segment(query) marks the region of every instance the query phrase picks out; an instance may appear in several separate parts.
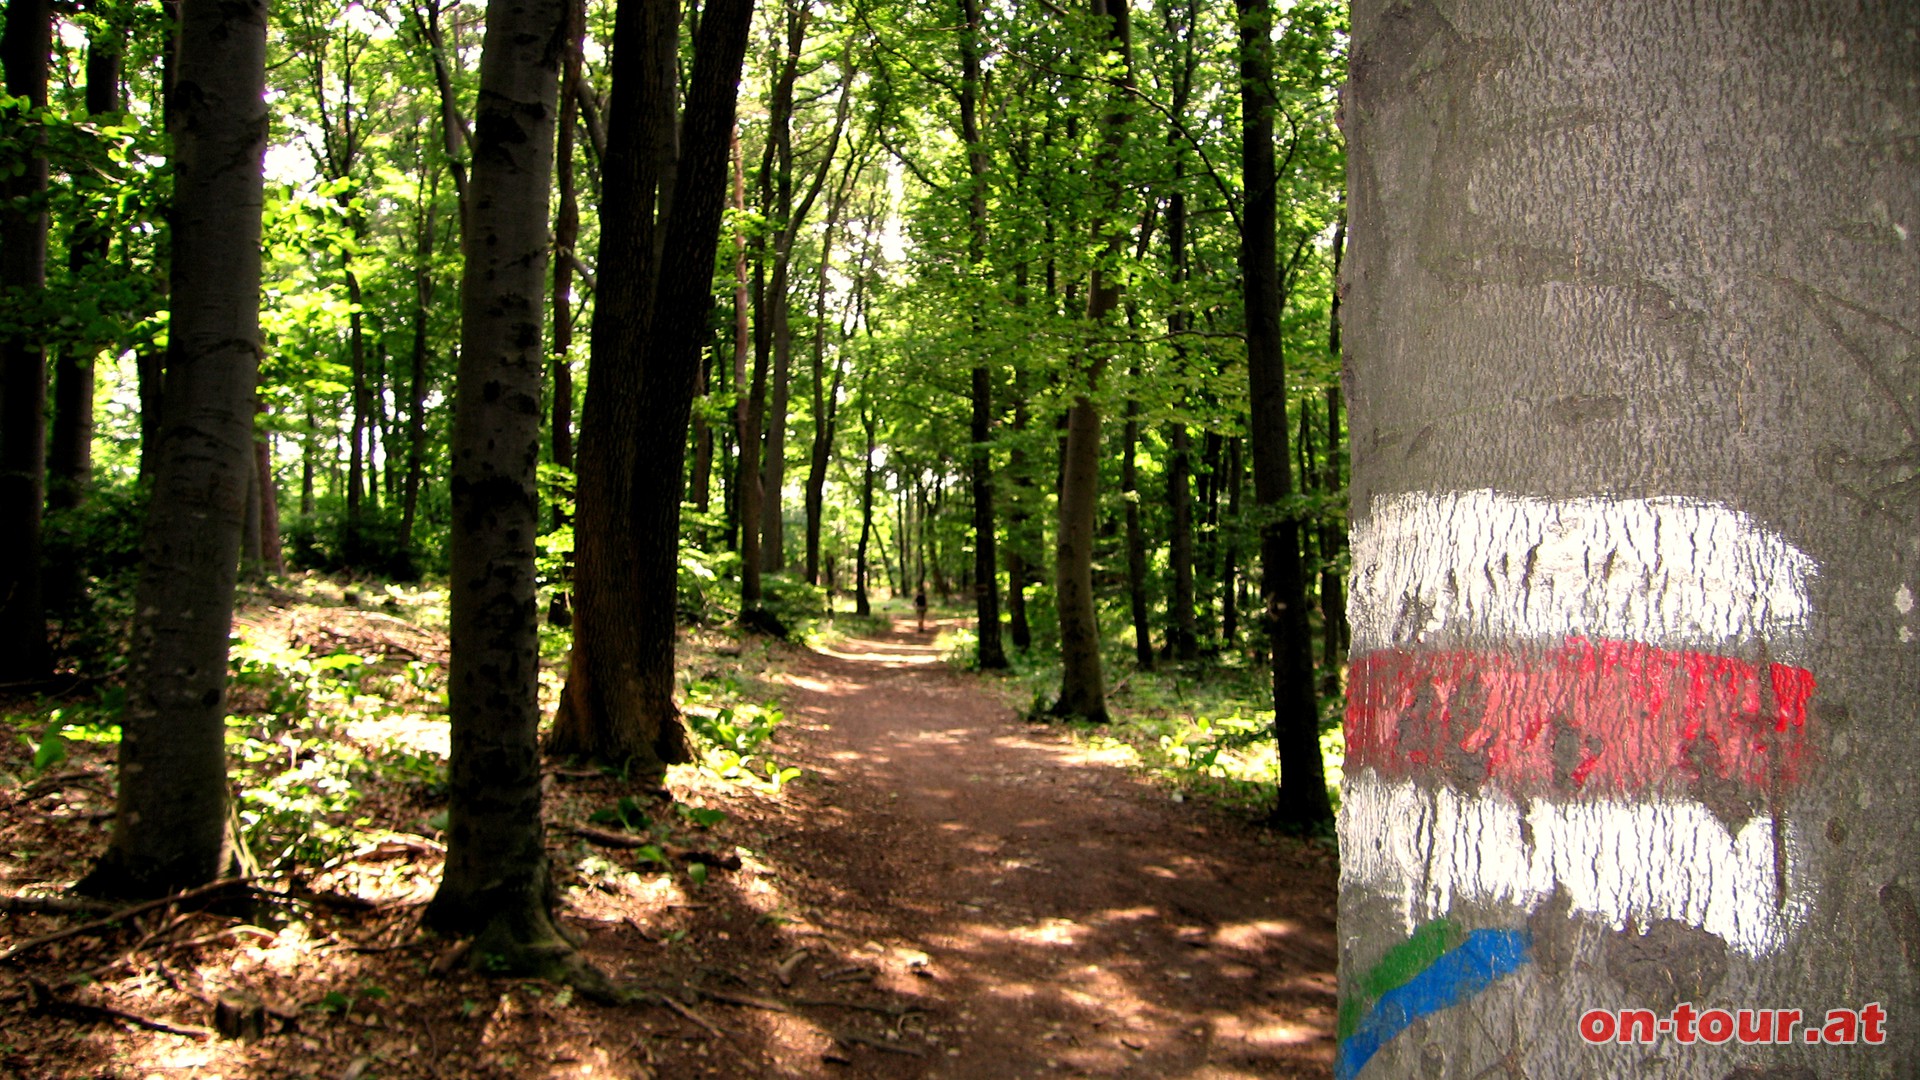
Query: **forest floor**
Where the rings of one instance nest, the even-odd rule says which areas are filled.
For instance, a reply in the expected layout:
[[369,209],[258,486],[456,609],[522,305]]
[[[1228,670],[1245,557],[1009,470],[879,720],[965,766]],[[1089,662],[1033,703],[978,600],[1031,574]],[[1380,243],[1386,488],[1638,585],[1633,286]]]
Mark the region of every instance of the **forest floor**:
[[[1203,801],[1179,799],[1087,742],[1022,718],[1006,685],[953,669],[909,617],[886,630],[812,649],[760,642],[689,649],[695,665],[736,666],[782,700],[786,715],[771,745],[779,762],[802,770],[794,782],[746,785],[691,771],[671,777],[677,808],[640,800],[618,777],[556,769],[546,809],[564,923],[609,976],[658,991],[641,1005],[594,1005],[567,987],[470,973],[415,925],[440,868],[425,789],[401,785],[353,807],[362,835],[377,820],[378,836],[299,878],[264,881],[247,906],[163,908],[14,955],[0,951],[0,1075],[29,1079],[234,1078],[911,1077],[1323,1077],[1331,1074],[1335,1012],[1334,864],[1327,848],[1275,837]],[[37,779],[0,787],[0,887],[10,894],[45,893],[79,875],[107,837],[111,748],[74,741],[69,757]],[[389,657],[432,656],[432,638],[400,633],[402,619],[334,610],[308,625],[364,652],[385,641]],[[265,1036],[233,1041],[208,1031],[216,998],[265,1003]],[[87,913],[18,911],[0,917],[0,950],[88,920]],[[300,613],[254,616],[293,639],[302,634]],[[391,719],[430,744],[434,721]]]

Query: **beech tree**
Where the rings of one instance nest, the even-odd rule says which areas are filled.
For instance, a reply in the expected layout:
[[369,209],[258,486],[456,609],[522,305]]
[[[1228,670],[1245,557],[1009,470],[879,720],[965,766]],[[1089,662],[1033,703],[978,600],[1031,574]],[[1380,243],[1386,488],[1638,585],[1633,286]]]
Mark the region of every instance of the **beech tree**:
[[536,480],[542,409],[542,308],[558,77],[565,40],[566,0],[492,0],[488,6],[464,246],[467,260],[461,288],[462,332],[453,430],[449,807],[446,869],[425,921],[445,933],[476,936],[479,952],[520,970],[547,971],[572,951],[548,915],[552,894],[541,821],[535,544],[540,509]]
[[1262,594],[1269,637],[1276,737],[1281,772],[1275,822],[1300,832],[1322,827],[1333,818],[1319,750],[1318,710],[1298,516],[1282,504],[1294,494],[1290,461],[1286,371],[1281,333],[1281,269],[1276,248],[1278,180],[1276,175],[1272,19],[1267,0],[1236,0],[1240,16],[1245,211],[1243,216],[1241,268],[1247,331],[1247,359],[1256,499],[1273,517],[1261,524]]
[[[1357,2],[1345,123],[1352,146],[1345,304],[1354,444],[1352,647],[1342,820],[1340,1076],[1892,1076],[1920,1057],[1920,1027],[1895,1019],[1872,1031],[1827,1022],[1830,1008],[1913,1013],[1920,951],[1920,839],[1909,746],[1920,663],[1915,610],[1920,308],[1920,187],[1908,118],[1920,114],[1920,8],[1890,0],[1853,5],[1452,3],[1445,5]],[[1684,1003],[1697,1021],[1638,1044],[1600,1020],[1582,1039],[1584,1010],[1640,1009],[1662,1018]],[[1767,1014],[1769,1043],[1728,1037],[1739,1008],[1800,1010],[1796,1029]]]
[[214,880],[233,865],[225,765],[225,688],[234,591],[249,478],[254,469],[253,403],[260,352],[259,324],[262,176],[267,127],[264,93],[267,9],[263,0],[182,0],[169,125],[173,140],[171,314],[162,421],[136,594],[127,702],[123,715],[115,825],[110,847],[79,888],[100,895],[147,897]]
[[8,0],[4,35],[0,35],[0,65],[5,65],[5,92],[25,105],[9,105],[0,115],[7,124],[0,138],[17,145],[22,157],[0,183],[0,297],[7,301],[0,311],[0,516],[4,516],[5,568],[0,571],[0,681],[26,681],[46,675],[50,663],[40,569],[42,511],[45,492],[47,375],[45,348],[41,340],[49,221],[45,206],[48,172],[40,118],[30,111],[46,109],[52,10],[47,0]]
[[646,776],[687,757],[685,735],[673,697],[682,463],[711,294],[737,88],[752,10],[752,0],[712,0],[702,12],[676,154],[678,11],[676,0],[628,0],[619,10],[615,33],[615,85],[612,105],[593,354],[579,449],[574,641],[566,684],[548,745],[550,753],[630,765]]

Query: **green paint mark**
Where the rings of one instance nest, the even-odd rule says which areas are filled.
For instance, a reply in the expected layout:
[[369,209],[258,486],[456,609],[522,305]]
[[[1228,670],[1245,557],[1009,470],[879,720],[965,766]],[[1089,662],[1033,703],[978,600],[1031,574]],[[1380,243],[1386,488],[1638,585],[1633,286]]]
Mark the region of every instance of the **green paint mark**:
[[1366,1008],[1381,996],[1404,985],[1432,964],[1444,953],[1462,942],[1466,936],[1449,919],[1440,918],[1419,926],[1407,939],[1387,951],[1358,981],[1358,993],[1341,1000],[1337,1024],[1337,1037],[1343,1040],[1352,1034]]

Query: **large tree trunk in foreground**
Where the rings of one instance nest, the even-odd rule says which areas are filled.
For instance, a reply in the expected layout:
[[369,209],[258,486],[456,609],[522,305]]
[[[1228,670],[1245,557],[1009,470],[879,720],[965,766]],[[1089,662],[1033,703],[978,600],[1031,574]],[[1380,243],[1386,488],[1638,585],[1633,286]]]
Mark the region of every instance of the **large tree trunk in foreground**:
[[[1913,783],[1914,688],[1920,685],[1915,541],[1920,270],[1910,233],[1920,216],[1910,117],[1920,116],[1920,9],[1909,3],[1796,5],[1653,3],[1575,5],[1475,0],[1438,11],[1372,0],[1354,10],[1347,321],[1354,462],[1351,685],[1341,826],[1342,1078],[1657,1075],[1680,1079],[1906,1076],[1920,1056],[1920,885],[1920,791]],[[1796,1028],[1765,1015],[1779,1044],[1741,1045],[1726,1009],[1800,1010]],[[1589,1010],[1648,1009],[1622,1042],[1618,1016]],[[1831,1009],[1863,1010],[1855,1032]]]
[[1268,0],[1238,0],[1241,22],[1241,53],[1244,185],[1246,192],[1241,265],[1245,298],[1255,500],[1265,512],[1260,535],[1263,600],[1271,647],[1272,685],[1280,776],[1274,823],[1291,830],[1308,831],[1324,827],[1332,818],[1319,746],[1318,710],[1298,516],[1279,509],[1292,493],[1286,401],[1286,379],[1280,327],[1281,299],[1275,239],[1277,198],[1274,141],[1274,100],[1271,78],[1272,49]]
[[548,249],[547,212],[554,140],[554,115],[563,35],[564,0],[493,0],[488,6],[468,215],[463,236],[462,335],[452,442],[450,755],[448,850],[443,880],[426,913],[427,924],[444,933],[475,936],[478,955],[498,967],[548,972],[571,950],[549,919],[552,887],[543,837],[537,728],[539,722],[535,550],[540,508],[536,479],[541,419],[543,284]]
[[671,0],[652,0],[620,13],[615,45],[618,68],[613,102],[591,375],[583,421],[576,515],[575,638],[567,681],[548,745],[549,753],[629,766],[639,775],[659,775],[669,763],[687,760],[688,748],[673,697],[679,527],[684,452],[708,311],[736,92],[752,0],[711,0],[702,13],[681,134],[674,193],[664,221],[656,222],[658,190],[673,143],[677,9]]
[[[46,675],[50,662],[40,574],[46,455],[45,443],[46,361],[44,348],[26,315],[12,320],[0,309],[0,523],[4,533],[0,546],[0,643],[0,682],[31,680]],[[0,290],[10,304],[37,304],[44,290],[49,218],[43,205],[36,205],[47,188],[47,162],[37,127],[22,127],[30,148],[19,170],[0,180],[0,201],[20,201],[0,208]],[[6,70],[6,92],[38,109],[46,107],[52,13],[46,0],[9,0],[0,59]]]
[[101,895],[148,897],[213,880],[234,862],[228,830],[224,695],[234,585],[250,474],[254,474],[253,403],[260,350],[258,320],[263,159],[267,124],[264,90],[266,11],[264,3],[184,0],[171,132],[173,138],[172,299],[165,405],[137,588],[127,704],[122,721],[115,827],[110,847],[80,888]]

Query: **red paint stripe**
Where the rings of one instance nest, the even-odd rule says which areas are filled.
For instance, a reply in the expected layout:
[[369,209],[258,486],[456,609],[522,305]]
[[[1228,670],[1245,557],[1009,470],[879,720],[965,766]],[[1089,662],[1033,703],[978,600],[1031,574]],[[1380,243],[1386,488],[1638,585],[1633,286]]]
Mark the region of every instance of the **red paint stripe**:
[[[1494,652],[1379,650],[1352,663],[1345,726],[1347,764],[1370,766],[1389,776],[1447,774],[1468,785],[1485,779],[1517,795],[1571,789],[1606,794],[1689,788],[1703,780],[1731,781],[1760,792],[1798,780],[1808,755],[1808,703],[1816,684],[1809,670],[1775,663],[1763,674],[1754,663],[1720,655],[1666,650],[1638,643],[1574,637],[1560,648]],[[1556,744],[1563,754],[1556,770]]]

